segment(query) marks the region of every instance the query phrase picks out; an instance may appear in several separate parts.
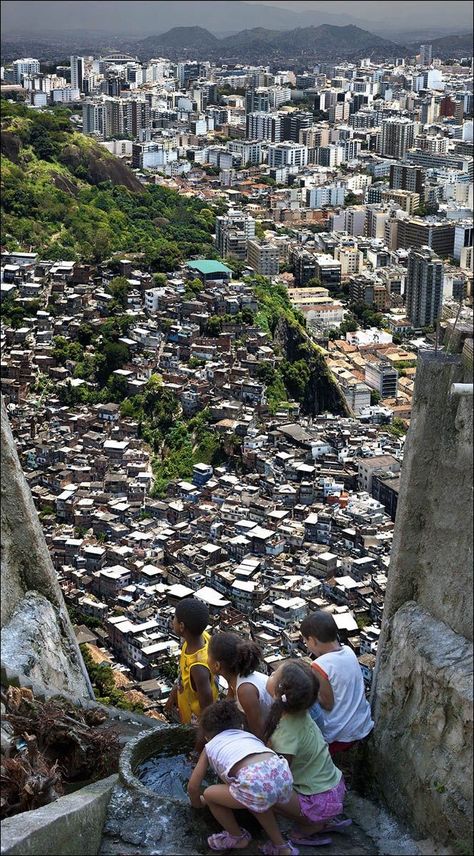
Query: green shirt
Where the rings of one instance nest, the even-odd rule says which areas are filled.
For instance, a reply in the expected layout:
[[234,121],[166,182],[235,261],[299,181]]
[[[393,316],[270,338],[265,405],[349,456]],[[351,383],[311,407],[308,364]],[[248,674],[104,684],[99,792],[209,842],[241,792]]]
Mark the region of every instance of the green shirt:
[[341,771],[335,766],[329,753],[328,747],[318,727],[311,717],[308,711],[302,713],[283,715],[271,738],[271,747],[277,754],[292,755],[291,768],[294,790],[304,795],[318,794],[330,790],[338,785],[342,775]]

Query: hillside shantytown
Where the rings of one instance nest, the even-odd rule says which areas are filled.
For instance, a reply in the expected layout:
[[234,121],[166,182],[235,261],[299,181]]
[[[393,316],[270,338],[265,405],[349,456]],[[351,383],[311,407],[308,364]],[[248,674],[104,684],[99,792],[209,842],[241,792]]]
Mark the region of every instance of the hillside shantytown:
[[79,640],[93,662],[108,662],[127,705],[161,719],[175,677],[179,643],[170,626],[177,602],[193,594],[208,605],[213,627],[252,636],[261,646],[269,675],[283,659],[305,654],[298,627],[306,614],[320,608],[333,613],[341,639],[355,650],[368,690],[374,668],[418,351],[448,349],[454,330],[472,336],[473,224],[473,105],[471,56],[444,57],[424,43],[413,56],[317,62],[305,67],[221,65],[185,54],[179,61],[117,54],[70,57],[69,65],[44,66],[41,58],[15,58],[1,69],[3,224],[1,263],[1,386],[23,466]]

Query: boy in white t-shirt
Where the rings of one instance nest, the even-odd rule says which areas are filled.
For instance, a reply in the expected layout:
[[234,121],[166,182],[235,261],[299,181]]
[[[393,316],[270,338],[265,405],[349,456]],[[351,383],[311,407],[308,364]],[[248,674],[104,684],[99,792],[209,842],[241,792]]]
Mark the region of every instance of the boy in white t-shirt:
[[366,698],[363,677],[357,657],[350,647],[339,644],[337,626],[331,613],[318,611],[303,619],[300,629],[308,650],[317,657],[311,665],[317,673],[320,685],[318,710],[310,711],[328,743],[331,754],[347,750],[360,740],[368,736],[374,725],[371,716],[370,706]]

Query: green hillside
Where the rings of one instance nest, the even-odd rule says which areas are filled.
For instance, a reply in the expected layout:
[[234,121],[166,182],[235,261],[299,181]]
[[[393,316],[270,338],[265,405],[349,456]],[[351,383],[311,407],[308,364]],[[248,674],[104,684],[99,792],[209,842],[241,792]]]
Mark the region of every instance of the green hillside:
[[129,168],[96,142],[74,130],[68,109],[58,108],[47,111],[38,111],[2,100],[1,181],[2,245],[9,250],[33,248],[44,258],[100,262],[115,253],[144,253],[143,264],[155,271],[170,271],[189,256],[216,256],[211,243],[216,213],[204,203],[159,186],[143,186]]

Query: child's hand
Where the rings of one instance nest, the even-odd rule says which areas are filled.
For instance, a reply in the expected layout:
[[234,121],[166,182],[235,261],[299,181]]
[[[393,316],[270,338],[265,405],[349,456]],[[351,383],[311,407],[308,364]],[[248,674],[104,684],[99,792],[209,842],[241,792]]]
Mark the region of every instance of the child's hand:
[[173,708],[177,707],[177,703],[178,689],[177,685],[175,685],[172,690],[165,704],[164,709],[166,712],[170,712]]
[[188,788],[188,794],[191,804],[192,808],[200,809],[204,807],[205,803],[199,791],[193,788]]

